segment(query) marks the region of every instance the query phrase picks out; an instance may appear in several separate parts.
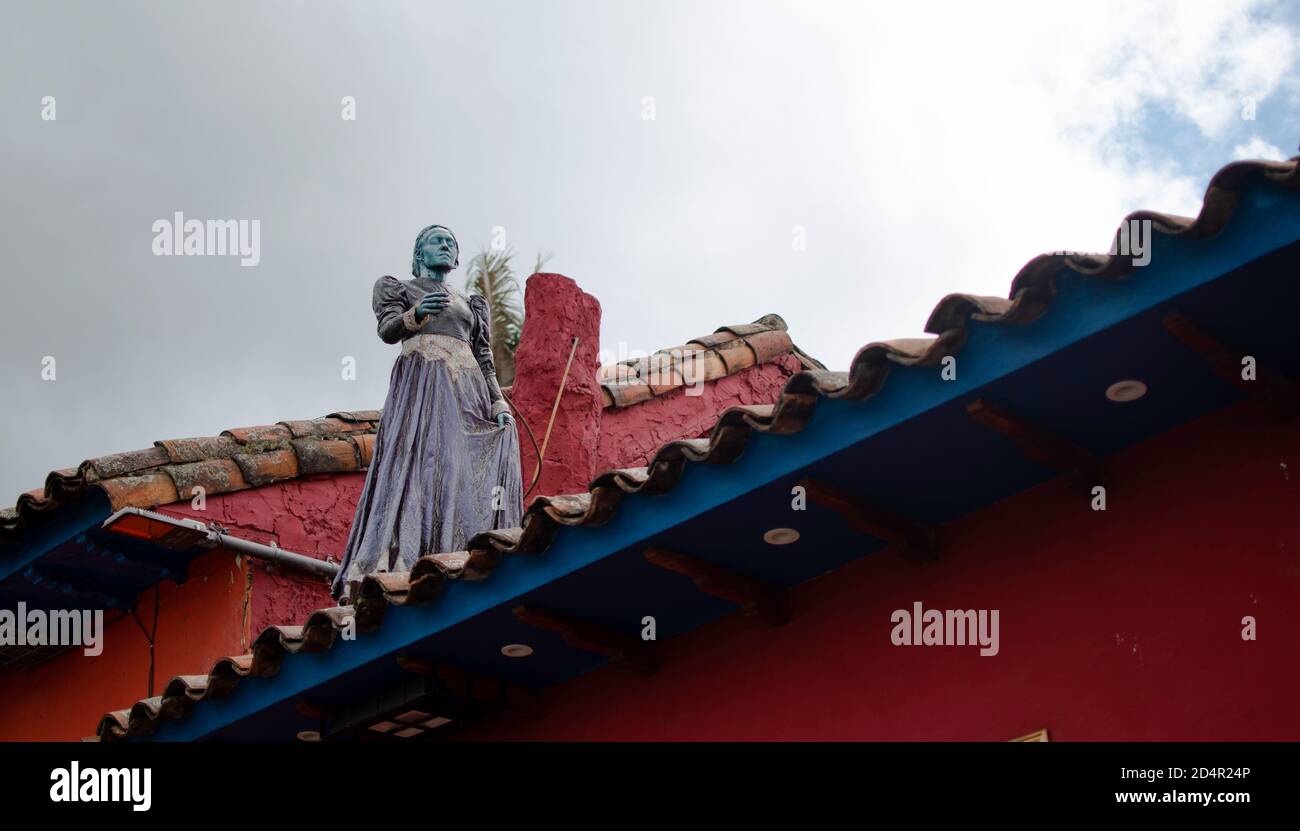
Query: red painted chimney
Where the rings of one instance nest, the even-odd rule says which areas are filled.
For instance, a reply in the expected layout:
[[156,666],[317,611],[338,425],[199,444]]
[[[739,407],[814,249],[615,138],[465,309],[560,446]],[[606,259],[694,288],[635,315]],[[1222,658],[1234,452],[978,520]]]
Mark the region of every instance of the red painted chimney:
[[[540,481],[526,502],[540,495],[585,492],[594,474],[600,433],[602,398],[597,378],[601,308],[596,298],[582,291],[573,280],[560,274],[540,273],[527,278],[525,293],[525,320],[516,354],[516,373],[511,395],[514,405],[531,428],[539,448],[546,442],[545,460]],[[524,488],[532,482],[536,468],[536,452],[522,424],[519,428]],[[547,442],[546,432],[575,336],[579,340]]]

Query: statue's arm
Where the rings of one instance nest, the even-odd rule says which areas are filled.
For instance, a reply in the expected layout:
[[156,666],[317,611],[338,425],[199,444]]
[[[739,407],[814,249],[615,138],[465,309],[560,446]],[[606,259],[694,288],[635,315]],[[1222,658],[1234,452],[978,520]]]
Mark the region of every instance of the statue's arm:
[[378,322],[377,329],[379,337],[386,343],[397,343],[412,331],[419,330],[421,321],[417,321],[415,307],[408,304],[406,294],[400,281],[390,276],[380,277],[374,287],[372,297],[372,306]]
[[505,400],[498,381],[492,354],[487,301],[480,295],[471,295],[468,299],[475,318],[472,346],[476,358],[486,382],[492,406],[492,414],[494,418],[503,413],[509,413],[509,405]]

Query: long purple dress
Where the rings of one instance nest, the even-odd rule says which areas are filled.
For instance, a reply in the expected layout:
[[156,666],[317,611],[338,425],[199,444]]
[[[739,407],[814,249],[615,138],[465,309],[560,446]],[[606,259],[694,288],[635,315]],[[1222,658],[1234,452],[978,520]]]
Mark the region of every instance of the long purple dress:
[[[347,594],[350,584],[373,572],[408,572],[419,557],[427,554],[464,550],[469,539],[481,531],[518,526],[522,515],[522,493],[518,437],[512,423],[498,428],[494,416],[509,409],[497,382],[491,351],[487,303],[481,295],[467,296],[451,286],[424,277],[403,281],[386,275],[375,283],[372,303],[382,341],[403,344],[393,368],[371,462],[353,521],[341,568],[332,585],[335,598]],[[424,293],[441,289],[450,293],[451,303],[440,312],[417,323],[414,308]]]

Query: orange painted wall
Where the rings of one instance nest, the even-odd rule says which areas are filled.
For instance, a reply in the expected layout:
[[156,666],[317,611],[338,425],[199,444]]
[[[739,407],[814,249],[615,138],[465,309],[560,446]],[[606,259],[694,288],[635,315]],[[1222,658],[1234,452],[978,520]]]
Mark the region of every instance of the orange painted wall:
[[[103,712],[124,708],[147,695],[149,652],[146,636],[129,615],[113,622],[117,612],[106,612],[103,653],[95,657],[85,656],[81,649],[72,649],[31,670],[0,672],[0,740],[77,740],[93,734]],[[173,675],[203,672],[221,657],[246,653],[249,645],[249,623],[244,594],[248,585],[247,564],[228,551],[218,548],[194,560],[186,583],[165,582],[159,586],[154,692],[155,696]],[[145,626],[153,625],[154,591],[148,588],[140,597],[138,615]]]

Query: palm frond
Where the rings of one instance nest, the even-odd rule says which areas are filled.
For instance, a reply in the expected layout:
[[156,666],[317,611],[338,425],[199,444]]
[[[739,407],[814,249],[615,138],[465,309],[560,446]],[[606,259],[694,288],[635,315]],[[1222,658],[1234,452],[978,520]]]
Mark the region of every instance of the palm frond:
[[553,255],[550,253],[543,253],[540,249],[536,256],[535,263],[532,270],[532,274],[542,273],[542,271]]
[[470,262],[465,286],[468,292],[481,294],[488,303],[493,357],[499,382],[503,387],[513,383],[515,373],[514,352],[518,344],[523,322],[522,294],[512,266],[513,251],[508,248],[496,252],[484,247]]

